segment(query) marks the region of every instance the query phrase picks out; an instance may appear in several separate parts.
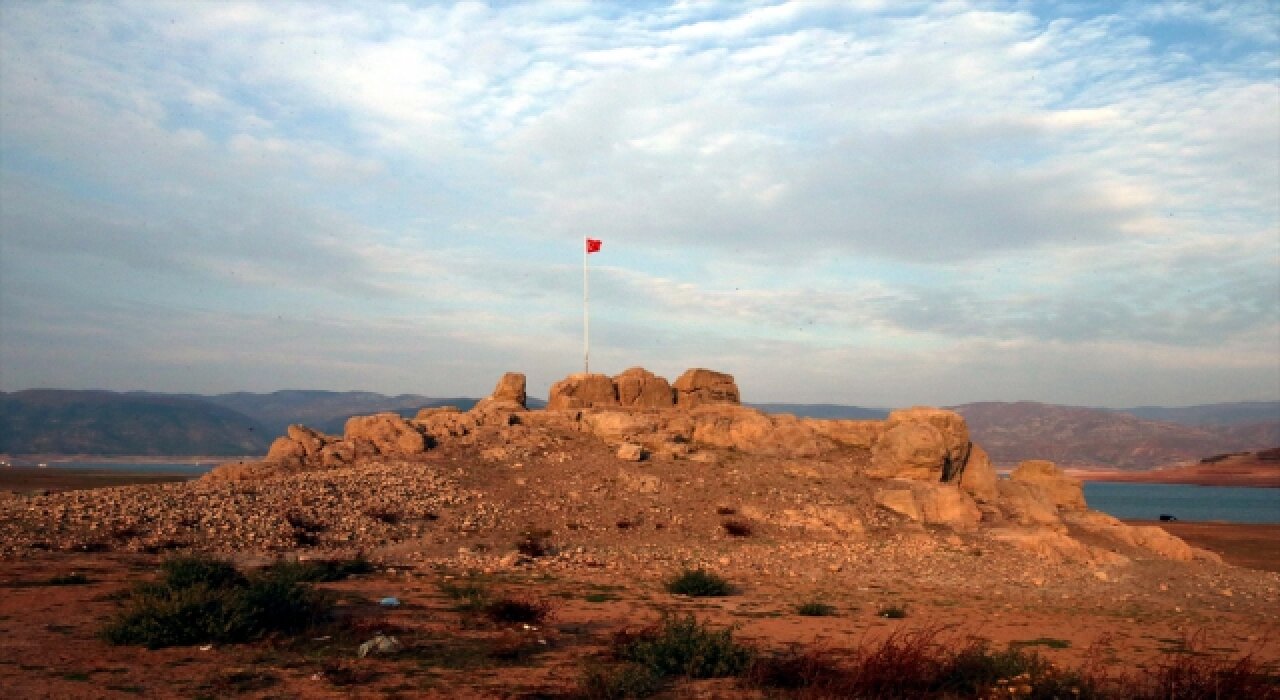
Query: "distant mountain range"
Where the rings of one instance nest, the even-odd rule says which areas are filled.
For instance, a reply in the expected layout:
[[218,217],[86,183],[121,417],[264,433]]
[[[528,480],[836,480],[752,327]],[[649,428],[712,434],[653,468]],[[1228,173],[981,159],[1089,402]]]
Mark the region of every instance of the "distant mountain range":
[[[966,418],[973,440],[983,446],[997,464],[1011,464],[1026,459],[1046,459],[1073,466],[1104,466],[1121,469],[1141,469],[1199,460],[1214,454],[1259,450],[1280,446],[1280,402],[1237,404],[1219,404],[1166,409],[1143,408],[1124,411],[1023,402],[1010,403],[984,402],[952,407]],[[1167,416],[1166,420],[1147,420],[1133,413]]]
[[198,398],[171,395],[131,394],[97,391],[30,390],[11,393],[0,393],[0,454],[55,454],[177,456],[204,455],[248,455],[264,453],[275,434],[261,423],[241,413]]
[[[441,398],[410,394],[388,396],[376,393],[293,390],[262,393],[237,392],[210,396],[58,390],[32,390],[0,394],[0,454],[165,455],[259,455],[292,423],[301,423],[327,433],[341,433],[349,416],[388,411],[411,417],[421,408],[450,405],[469,410],[478,399],[463,397]],[[1035,458],[1050,459],[1065,465],[1096,465],[1124,469],[1139,469],[1197,460],[1218,454],[1280,447],[1280,402],[1248,402],[1179,407],[1139,407],[1125,411],[1024,402],[982,402],[951,407],[967,418],[974,441],[982,445],[999,465]],[[770,413],[791,413],[802,417],[874,420],[885,418],[887,409],[832,404],[761,403],[748,405]],[[546,402],[530,398],[530,408],[541,408]]]

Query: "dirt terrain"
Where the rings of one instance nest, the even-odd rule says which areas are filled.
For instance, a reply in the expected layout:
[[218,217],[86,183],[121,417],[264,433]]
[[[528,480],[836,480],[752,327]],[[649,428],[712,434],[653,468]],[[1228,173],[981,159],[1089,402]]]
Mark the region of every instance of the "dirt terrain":
[[[345,442],[317,439],[316,454],[356,445],[357,459],[321,469],[301,457],[234,466],[201,481],[0,497],[0,684],[16,697],[566,697],[618,632],[654,623],[665,612],[690,612],[715,625],[736,625],[736,636],[764,650],[800,643],[842,654],[895,633],[925,630],[957,644],[970,636],[1033,650],[1066,667],[1092,663],[1124,670],[1151,666],[1190,646],[1202,653],[1280,661],[1280,574],[1229,563],[1268,563],[1278,533],[1271,529],[1252,544],[1175,524],[1194,543],[1218,543],[1226,562],[1151,528],[1125,526],[1074,504],[1070,482],[1046,467],[1031,469],[1007,491],[947,513],[938,494],[962,494],[955,485],[869,475],[884,466],[895,423],[878,427],[872,449],[833,442],[811,457],[782,454],[808,450],[813,438],[790,423],[767,423],[737,407],[704,414],[721,427],[754,420],[749,436],[785,436],[781,448],[756,451],[693,441],[677,452],[633,450],[593,431],[603,424],[589,413],[431,414],[471,425],[466,434],[425,447],[399,433],[386,433],[407,454],[360,457],[353,425]],[[377,571],[319,587],[337,593],[342,624],[307,635],[236,645],[149,650],[105,644],[97,632],[122,607],[121,593],[154,577],[160,561],[184,551],[216,552],[249,569],[279,558],[366,556]],[[550,618],[533,626],[480,621],[460,606],[455,590],[463,585],[548,606]],[[727,597],[695,598],[667,593],[665,583],[689,568],[715,572],[737,588]],[[680,681],[665,697],[764,697],[734,679]],[[356,647],[379,632],[394,634],[406,647],[396,654],[357,659]],[[1043,513],[1015,497],[1024,492],[1063,503]],[[830,617],[800,616],[796,607],[813,601],[832,605]],[[387,595],[399,599],[398,608],[378,606]],[[280,441],[273,454],[296,454]],[[405,428],[390,417],[378,426]]]

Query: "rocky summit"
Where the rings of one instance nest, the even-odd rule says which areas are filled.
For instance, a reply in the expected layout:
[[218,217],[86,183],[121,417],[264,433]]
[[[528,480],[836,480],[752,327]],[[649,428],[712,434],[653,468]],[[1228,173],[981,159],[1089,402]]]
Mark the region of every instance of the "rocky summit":
[[716,509],[728,508],[796,542],[834,542],[844,549],[892,532],[1022,552],[1048,562],[1079,562],[1103,568],[1142,558],[1214,562],[1216,555],[1190,547],[1159,529],[1128,526],[1087,508],[1079,482],[1065,476],[1051,461],[1028,461],[1002,480],[958,413],[926,406],[895,410],[884,421],[803,419],[745,408],[732,375],[693,368],[672,382],[636,366],[617,375],[574,374],[554,384],[546,410],[527,410],[525,376],[505,373],[491,395],[467,412],[448,407],[424,409],[411,419],[390,412],[350,418],[340,436],[294,425],[273,442],[264,460],[223,463],[196,483],[126,487],[95,492],[7,498],[0,504],[0,542],[9,557],[33,548],[137,548],[185,546],[221,551],[410,547],[421,556],[438,556],[476,532],[534,526],[550,530],[591,560],[632,559],[654,544],[652,536],[630,548],[626,531],[643,526],[672,539],[688,555],[716,544]]

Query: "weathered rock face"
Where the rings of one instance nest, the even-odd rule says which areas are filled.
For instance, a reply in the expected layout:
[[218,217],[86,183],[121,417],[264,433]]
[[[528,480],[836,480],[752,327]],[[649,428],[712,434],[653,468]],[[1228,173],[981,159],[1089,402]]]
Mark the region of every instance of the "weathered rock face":
[[869,449],[882,437],[885,431],[885,421],[874,420],[824,419],[805,418],[800,421],[819,434],[843,446],[854,447]]
[[576,373],[551,385],[547,410],[562,410],[599,407],[619,406],[617,390],[611,378],[602,374]]
[[523,373],[508,372],[503,375],[491,395],[477,403],[475,410],[479,411],[498,410],[525,410],[527,398],[526,391],[526,377]]
[[996,501],[999,497],[997,474],[986,451],[978,445],[974,444],[971,449],[968,460],[961,474],[959,485],[979,502],[988,503]]
[[410,423],[399,415],[392,413],[381,413],[367,416],[355,416],[347,420],[344,429],[344,441],[352,446],[357,455],[368,453],[375,455],[404,456],[420,454],[428,448],[425,436]]
[[1082,483],[1078,480],[1067,477],[1053,462],[1042,460],[1023,461],[1010,475],[1010,481],[1036,484],[1044,490],[1052,504],[1058,508],[1069,511],[1085,510],[1087,506],[1083,494]]
[[878,505],[918,522],[949,527],[956,530],[973,530],[982,519],[982,514],[970,496],[954,484],[921,482],[909,480],[893,480],[890,485],[878,491],[875,496]]
[[681,407],[689,408],[709,404],[731,404],[736,405],[740,403],[740,394],[734,378],[728,374],[700,368],[688,369],[677,379],[673,386],[676,393],[676,404]]
[[1057,508],[1049,494],[1038,484],[1026,482],[1017,482],[1009,480],[1002,480],[997,482],[1000,509],[1011,522],[1027,526],[1040,526],[1061,530],[1065,529],[1059,516]]
[[624,407],[643,408],[669,408],[675,404],[674,392],[667,380],[639,367],[633,367],[614,377],[613,382],[615,386],[619,404]]
[[867,475],[880,478],[904,478],[925,481],[941,481],[948,472],[958,472],[968,459],[972,448],[964,419],[954,412],[936,408],[916,407],[891,412],[885,424],[884,432],[872,447],[872,463]]

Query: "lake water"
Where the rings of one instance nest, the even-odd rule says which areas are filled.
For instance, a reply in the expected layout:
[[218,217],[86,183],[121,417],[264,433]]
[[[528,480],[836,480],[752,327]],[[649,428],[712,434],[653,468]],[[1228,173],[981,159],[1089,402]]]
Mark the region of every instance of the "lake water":
[[[47,468],[51,470],[65,468],[122,471],[137,473],[172,473],[188,475],[200,475],[206,473],[219,463],[213,461],[197,463],[183,462],[152,462],[136,463],[114,462],[76,461],[63,462],[47,462]],[[36,462],[18,461],[11,466],[27,468],[36,467]]]
[[1238,523],[1280,523],[1280,489],[1268,488],[1199,486],[1178,484],[1153,484],[1102,482],[1084,482],[1084,492],[1087,503],[1091,509],[1102,511],[1122,519],[1136,519],[1157,520],[1161,514],[1170,514],[1184,521],[1222,521]]

